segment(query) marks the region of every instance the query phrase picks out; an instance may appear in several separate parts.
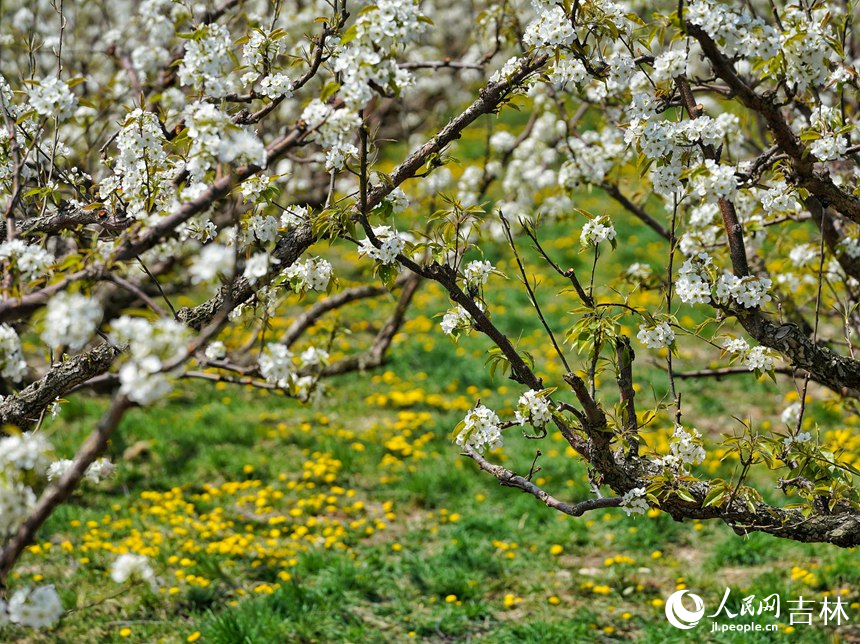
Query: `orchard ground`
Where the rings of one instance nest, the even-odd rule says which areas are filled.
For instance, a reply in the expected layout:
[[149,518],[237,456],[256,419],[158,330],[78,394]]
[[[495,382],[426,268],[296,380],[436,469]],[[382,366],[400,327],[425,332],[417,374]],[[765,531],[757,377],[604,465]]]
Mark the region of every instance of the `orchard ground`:
[[[573,519],[546,508],[532,497],[502,487],[456,451],[449,432],[478,399],[508,420],[521,389],[502,375],[491,377],[485,364],[489,343],[476,333],[454,344],[439,331],[439,315],[451,306],[436,285],[424,283],[382,370],[327,380],[324,402],[308,407],[263,390],[186,380],[164,404],[129,413],[109,449],[118,475],[59,508],[14,571],[12,587],[55,582],[69,612],[52,633],[5,627],[0,636],[9,641],[188,642],[330,642],[485,641],[489,642],[692,641],[860,641],[860,560],[856,552],[823,545],[799,544],[757,534],[742,538],[720,523],[676,522],[658,510],[632,519],[616,508]],[[779,429],[779,413],[796,398],[769,380],[749,374],[722,380],[680,380],[685,423],[698,428],[712,445],[741,427],[734,415],[762,431]],[[533,480],[561,500],[578,501],[592,496],[587,473],[558,433],[531,441],[516,427],[505,430],[505,447],[491,457],[520,473],[528,473],[539,448]],[[680,631],[665,620],[664,600],[683,587],[703,597],[710,615],[729,586],[732,592],[728,607],[738,613],[742,597],[778,594],[783,602],[780,617],[744,615],[717,623],[779,624],[776,633],[713,633],[707,617],[694,630]],[[510,288],[496,288],[489,304],[500,327],[532,354],[547,385],[560,385],[562,370],[521,289],[513,288],[518,270],[500,255],[487,257],[511,278]],[[648,451],[666,454],[672,422],[667,412],[647,413],[667,400],[668,382],[660,356],[637,346],[636,374],[639,407]],[[665,271],[665,247],[646,228],[619,224],[619,249],[601,254],[595,283],[612,284],[636,258],[652,257],[655,273]],[[854,416],[840,414],[839,403],[815,388],[805,426],[855,464],[860,442]],[[71,457],[108,402],[86,393],[62,405],[61,414],[43,425],[62,457]],[[332,358],[368,345],[393,303],[385,297],[355,305],[341,315],[345,333],[333,341]],[[576,300],[523,243],[527,267],[543,277],[537,296],[559,336],[572,324]],[[852,621],[825,629],[816,614],[812,626],[790,626],[786,602],[800,597],[816,599],[842,597]],[[561,263],[587,275],[593,258],[578,245],[581,217],[543,231],[546,249]],[[110,579],[110,564],[124,551],[148,555],[158,577],[158,586],[117,584]],[[701,367],[703,355],[720,367],[719,351],[701,342],[683,340],[675,368]],[[711,449],[702,470],[729,478],[737,469],[736,455]],[[579,205],[600,215],[608,200],[597,192],[583,197]],[[275,340],[291,319],[289,315],[273,320],[266,337]],[[341,262],[335,266],[344,286],[360,267]],[[636,305],[654,305],[656,292],[638,291]],[[678,321],[689,329],[701,321],[682,308]],[[309,340],[324,338],[332,331],[327,322],[311,332]],[[240,331],[224,340],[237,347],[249,338]],[[599,379],[608,392],[615,384],[609,369]],[[758,480],[763,489],[774,489],[775,481]],[[634,319],[625,330],[635,337]]]

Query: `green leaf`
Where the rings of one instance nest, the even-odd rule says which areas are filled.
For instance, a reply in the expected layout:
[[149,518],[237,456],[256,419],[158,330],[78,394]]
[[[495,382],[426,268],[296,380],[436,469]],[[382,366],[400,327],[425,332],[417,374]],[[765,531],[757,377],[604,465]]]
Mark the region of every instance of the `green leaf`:
[[692,503],[696,503],[696,499],[692,496],[686,488],[678,488],[676,491],[676,495],[683,500]]

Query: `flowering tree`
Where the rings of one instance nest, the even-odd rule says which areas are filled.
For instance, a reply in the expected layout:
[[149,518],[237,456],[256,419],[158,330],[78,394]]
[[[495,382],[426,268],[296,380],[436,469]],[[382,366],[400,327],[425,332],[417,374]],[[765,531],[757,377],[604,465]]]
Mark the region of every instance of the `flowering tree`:
[[[101,455],[128,407],[154,405],[184,378],[252,384],[305,402],[322,396],[324,378],[380,365],[421,281],[436,281],[453,302],[441,318],[440,334],[484,334],[491,368],[523,387],[513,417],[504,419],[478,401],[454,432],[456,444],[485,471],[568,515],[617,506],[632,514],[656,507],[677,518],[720,519],[741,534],[759,530],[783,538],[849,547],[860,544],[860,517],[854,468],[801,428],[809,383],[819,383],[852,410],[860,389],[860,362],[855,357],[860,247],[857,12],[851,3],[581,1],[477,3],[417,0],[187,3],[170,1],[11,2],[2,8],[0,187],[5,225],[0,235],[0,426],[0,585],[49,515],[85,479],[96,482],[113,468]],[[706,456],[701,436],[682,409],[682,378],[747,373],[788,375],[784,386],[800,388],[800,404],[785,410],[783,432],[762,432],[746,426],[720,448],[737,454],[741,468],[731,480],[710,478],[696,469]],[[536,441],[557,430],[589,468],[595,498],[563,503],[525,477],[495,463],[489,453],[515,425]],[[331,360],[329,343],[290,350],[326,313],[388,291],[398,296],[371,346],[341,360]],[[506,335],[493,312],[493,290],[519,280],[563,372],[557,383]],[[38,427],[66,396],[86,396],[95,387],[113,392],[111,406],[73,459],[59,459]],[[661,261],[645,256],[614,283],[594,283],[599,258],[623,241],[615,232],[625,217],[646,224],[663,240]],[[525,244],[535,248],[548,270],[570,287],[562,294],[575,310],[566,328],[554,328],[542,312],[534,277],[520,256]],[[664,362],[670,397],[655,410],[637,407],[634,341],[623,333],[625,323],[639,327],[635,342]],[[47,626],[63,611],[56,592],[22,589],[0,605],[0,620]],[[592,272],[568,269],[540,244],[546,224],[562,228],[588,258]],[[654,454],[640,441],[640,429],[665,409],[675,429],[668,453]],[[677,374],[671,360],[684,345],[733,364]],[[774,469],[789,503],[769,503],[748,482],[752,468]],[[478,121],[488,130],[481,159],[459,160],[457,139]],[[339,287],[333,267],[348,256],[367,265],[367,284]],[[269,337],[267,320],[315,290],[282,338]],[[519,274],[505,276],[483,257],[482,245],[503,242]],[[577,196],[591,189],[615,204],[613,217],[577,209]],[[113,579],[153,578],[145,561],[126,556],[114,567]],[[234,325],[257,329],[250,343],[227,349],[222,336]],[[679,322],[679,307],[692,306],[702,323],[698,328]],[[515,128],[503,119],[514,106],[530,116]],[[648,307],[636,303],[641,292],[655,293]],[[599,384],[603,372],[615,374],[612,388]],[[183,296],[197,305],[173,306]]]

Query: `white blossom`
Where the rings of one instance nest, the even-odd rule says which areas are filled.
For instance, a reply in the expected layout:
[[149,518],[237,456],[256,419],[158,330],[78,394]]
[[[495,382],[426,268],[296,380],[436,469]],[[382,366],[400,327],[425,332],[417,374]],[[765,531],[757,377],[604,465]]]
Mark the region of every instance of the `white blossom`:
[[54,255],[35,244],[27,244],[19,239],[0,243],[0,265],[6,264],[4,270],[13,268],[20,273],[24,281],[28,281],[46,274],[48,267],[55,262]]
[[844,137],[828,133],[810,143],[809,149],[812,154],[821,161],[830,161],[835,160],[845,155],[848,147],[848,143]]
[[14,329],[6,323],[0,323],[0,377],[9,379],[15,382],[19,382],[25,374],[27,369],[27,364],[23,357],[22,349],[20,340]]
[[226,72],[234,67],[230,55],[232,39],[228,30],[223,25],[216,23],[209,23],[200,28],[194,39],[187,40],[184,57],[178,71],[179,82],[183,85],[216,97],[224,96],[232,89]]
[[647,281],[653,274],[653,270],[650,265],[639,263],[632,263],[625,272],[625,276],[632,281],[641,282]]
[[663,457],[662,461],[664,465],[675,469],[686,470],[688,466],[700,464],[704,461],[706,454],[701,444],[701,434],[694,428],[686,429],[678,424],[674,430],[672,439],[670,443],[670,454]]
[[359,255],[365,255],[382,263],[388,265],[397,264],[397,256],[403,252],[405,248],[405,240],[400,236],[398,232],[389,226],[380,226],[372,228],[374,236],[381,242],[379,249],[374,245],[369,238],[362,239],[358,248]]
[[287,386],[294,369],[292,358],[292,354],[284,344],[278,343],[268,343],[265,350],[259,358],[259,366],[261,374],[266,381],[281,387]]
[[227,354],[226,345],[220,341],[216,341],[209,344],[206,348],[204,352],[205,357],[209,360],[220,360],[225,358]]
[[781,421],[792,429],[797,427],[800,421],[800,415],[802,407],[800,402],[795,402],[785,408],[781,414]]
[[23,521],[28,517],[36,502],[36,496],[33,490],[25,484],[16,480],[9,481],[7,477],[0,477],[0,539],[8,537],[15,533]]
[[163,318],[154,322],[141,318],[123,316],[111,322],[111,337],[118,346],[129,345],[126,354],[129,360],[119,369],[120,392],[133,401],[146,406],[165,396],[172,388],[172,374],[164,373],[165,363],[180,360],[187,355],[188,328],[171,318]]
[[297,261],[287,268],[284,273],[294,291],[298,293],[308,290],[323,292],[327,289],[332,276],[332,265],[324,259],[317,257],[311,257],[301,262]]
[[544,427],[552,420],[552,412],[549,401],[544,396],[539,396],[537,391],[532,390],[528,390],[519,398],[517,409],[515,413],[515,419],[520,425],[531,424],[535,427],[540,428]]
[[300,354],[300,363],[302,368],[325,366],[329,360],[329,353],[323,349],[311,346]]
[[654,70],[653,77],[656,82],[670,81],[676,77],[686,75],[687,71],[687,55],[685,51],[681,50],[671,50],[662,53],[655,58],[653,66]]
[[107,459],[102,457],[97,459],[89,465],[84,475],[85,479],[93,483],[97,484],[103,480],[108,478],[113,475],[117,467]]
[[149,558],[143,555],[128,553],[120,555],[114,562],[111,568],[111,579],[117,583],[124,583],[131,579],[137,579],[147,582],[153,587],[157,586],[155,574],[149,562]]
[[74,115],[78,102],[66,83],[54,76],[44,78],[34,85],[30,85],[29,100],[30,107],[38,114],[45,117],[57,117],[61,122],[67,120]]
[[0,466],[13,468],[16,470],[33,472],[40,476],[43,475],[50,461],[48,456],[53,447],[42,432],[23,432],[0,439]]
[[490,261],[485,261],[475,260],[468,263],[465,268],[464,273],[467,285],[472,286],[478,286],[486,284],[490,275],[495,268]]
[[595,246],[604,241],[610,241],[616,238],[616,231],[606,215],[599,218],[589,220],[583,227],[580,237],[580,242],[582,246]]
[[733,198],[737,188],[737,180],[733,166],[719,164],[711,159],[705,159],[704,164],[705,172],[694,176],[692,182],[694,193],[702,197],[721,198]]
[[701,254],[699,256],[686,260],[679,270],[679,276],[675,283],[675,291],[683,303],[699,303],[706,304],[710,302],[711,296],[711,287],[703,268],[710,263],[710,258]]
[[659,349],[670,346],[675,340],[675,335],[673,330],[667,322],[661,322],[650,326],[645,324],[640,325],[637,339],[648,348],[655,349]]
[[620,506],[625,512],[627,516],[638,514],[644,514],[648,509],[648,505],[645,498],[646,490],[642,487],[638,487],[630,490],[623,495]]
[[193,284],[208,283],[216,279],[221,275],[229,278],[233,274],[235,266],[234,264],[235,256],[234,250],[226,246],[211,242],[203,247],[194,259],[189,271]]
[[502,446],[502,438],[499,419],[495,412],[483,405],[478,405],[468,412],[463,421],[464,425],[455,438],[455,443],[461,447],[470,447],[481,453],[487,448],[494,449]]
[[254,284],[268,274],[271,265],[281,263],[278,259],[265,252],[258,252],[253,255],[247,260],[243,274],[250,284]]
[[569,44],[576,39],[576,33],[569,17],[561,6],[554,6],[542,11],[536,19],[527,26],[523,39],[525,45],[541,50],[545,47],[556,47]]
[[44,322],[44,328],[40,337],[49,346],[54,347],[65,345],[75,351],[82,349],[95,332],[103,314],[102,308],[98,300],[81,295],[62,292],[53,297],[48,303],[46,316]]
[[262,94],[272,99],[284,97],[289,97],[292,93],[292,82],[288,76],[284,74],[279,73],[264,77],[261,82]]
[[755,371],[768,372],[774,370],[774,359],[775,355],[773,351],[763,346],[750,347],[748,342],[742,338],[728,338],[723,341],[723,350],[740,360],[750,371]]
[[53,585],[38,587],[34,589],[24,588],[17,590],[9,600],[6,609],[10,621],[14,623],[32,628],[47,628],[56,624],[64,612],[59,595]]

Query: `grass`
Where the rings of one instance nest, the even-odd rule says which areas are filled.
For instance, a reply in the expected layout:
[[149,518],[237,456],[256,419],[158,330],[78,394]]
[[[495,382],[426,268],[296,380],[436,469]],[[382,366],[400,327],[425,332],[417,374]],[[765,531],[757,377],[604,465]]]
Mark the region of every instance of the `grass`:
[[[701,594],[710,612],[731,586],[730,609],[739,611],[741,598],[779,593],[783,600],[841,596],[853,621],[860,610],[860,563],[855,553],[826,546],[795,544],[757,533],[743,539],[717,523],[677,522],[656,510],[633,520],[619,510],[602,511],[577,519],[554,513],[529,496],[499,486],[456,452],[449,431],[478,398],[508,417],[521,390],[512,381],[489,375],[484,365],[488,345],[483,337],[464,337],[456,346],[439,333],[435,316],[450,306],[437,287],[424,284],[384,371],[330,380],[324,404],[306,407],[271,393],[241,387],[184,382],[164,404],[128,413],[109,450],[119,467],[117,477],[77,495],[53,515],[14,573],[12,587],[55,582],[69,611],[56,630],[47,634],[0,626],[3,641],[204,642],[212,643],[469,641],[490,642],[690,641],[690,635],[716,642],[827,641],[857,637],[856,627],[790,626],[785,603],[780,618],[740,616],[720,623],[779,623],[778,633],[711,634],[707,617],[694,631],[680,631],[667,624],[662,602],[678,588]],[[774,383],[745,376],[732,381],[683,381],[685,416],[714,442],[735,426],[731,416],[750,417],[763,432],[775,427],[786,398]],[[492,459],[525,473],[541,448],[535,481],[562,500],[582,500],[592,493],[587,471],[556,433],[536,443],[510,429],[503,450]],[[537,370],[547,383],[559,384],[561,369],[519,290],[499,287],[489,297],[497,325],[537,357]],[[104,398],[76,396],[45,427],[61,455],[70,456],[106,406]],[[657,257],[658,244],[647,229],[630,227],[618,252],[602,257],[596,284],[610,287],[637,253]],[[640,412],[662,403],[669,387],[658,357],[640,349],[636,369]],[[117,554],[128,550],[149,555],[160,580],[158,586],[112,583],[108,571]],[[384,301],[356,305],[356,315],[342,321],[353,335],[335,340],[335,353],[366,344],[390,305]],[[576,303],[554,276],[546,275],[537,295],[558,332],[570,325]],[[559,228],[548,231],[547,244],[561,265],[583,268],[591,262]],[[680,369],[719,359],[709,347],[685,341],[677,364]],[[662,411],[643,435],[649,447],[664,453],[671,422]],[[704,464],[702,471],[730,476],[736,460],[716,456]],[[814,406],[815,417],[837,431],[840,416],[823,404]],[[605,401],[615,401],[612,373],[601,376]],[[516,269],[491,251],[489,257],[510,276]],[[685,309],[679,317],[688,328],[701,321]],[[600,208],[600,195],[594,194],[579,205]],[[537,271],[534,255],[524,248],[527,263]],[[651,293],[637,293],[638,304],[648,304]],[[289,318],[273,320],[273,335]],[[625,319],[626,331],[635,333],[635,320]],[[241,332],[227,344],[242,345]],[[327,336],[320,327],[309,338]]]

